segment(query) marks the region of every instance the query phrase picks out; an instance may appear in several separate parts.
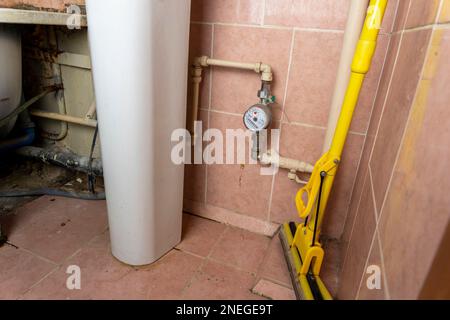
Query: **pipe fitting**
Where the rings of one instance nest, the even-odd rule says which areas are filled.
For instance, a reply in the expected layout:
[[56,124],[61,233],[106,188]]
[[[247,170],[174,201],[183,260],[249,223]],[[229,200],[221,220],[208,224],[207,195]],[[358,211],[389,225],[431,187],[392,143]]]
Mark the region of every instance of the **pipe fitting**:
[[194,67],[192,71],[192,79],[193,83],[201,83],[202,79],[202,70],[203,70],[201,66],[194,65]]
[[207,67],[209,66],[208,61],[209,57],[207,56],[202,56],[194,59],[194,66],[197,67]]
[[314,169],[314,166],[308,163],[293,159],[278,156],[277,151],[271,150],[268,152],[260,155],[260,160],[261,164],[266,165],[275,165],[282,169],[286,169],[291,171],[307,173],[312,173]]
[[262,75],[261,77],[262,81],[270,82],[273,81],[273,74],[272,69],[270,65],[260,63],[260,69],[258,73],[261,73]]

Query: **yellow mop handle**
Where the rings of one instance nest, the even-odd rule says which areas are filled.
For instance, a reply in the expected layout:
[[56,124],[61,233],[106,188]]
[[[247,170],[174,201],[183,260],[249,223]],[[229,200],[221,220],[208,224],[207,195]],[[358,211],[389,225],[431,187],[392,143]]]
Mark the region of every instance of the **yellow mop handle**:
[[[310,180],[307,185],[298,192],[296,199],[296,204],[301,218],[311,218],[308,228],[312,229],[315,226],[320,231],[324,214],[344,147],[365,77],[370,68],[375,51],[380,28],[387,6],[388,0],[371,0],[369,6],[366,18],[358,44],[355,53],[352,65],[351,75],[339,119],[330,150],[316,164]],[[319,217],[316,226],[316,214],[313,214],[318,198],[320,185],[322,188],[322,195],[320,203],[320,207],[317,213]],[[302,198],[305,193],[308,197],[308,203],[305,205]],[[320,182],[321,174],[327,173],[322,185]]]
[[378,36],[381,25],[386,8],[388,0],[371,0],[369,6],[367,15],[355,53],[352,65],[352,72],[338,123],[334,136],[332,144],[329,152],[331,157],[341,157],[345,142],[348,134],[354,111],[356,107],[364,79],[370,68],[376,48]]

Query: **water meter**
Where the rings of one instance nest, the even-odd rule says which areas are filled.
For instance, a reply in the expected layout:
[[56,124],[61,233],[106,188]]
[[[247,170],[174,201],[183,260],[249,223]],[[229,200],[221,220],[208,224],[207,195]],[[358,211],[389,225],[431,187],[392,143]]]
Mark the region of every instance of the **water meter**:
[[272,114],[269,106],[264,104],[256,104],[248,109],[244,116],[244,124],[246,128],[253,132],[259,132],[265,129],[267,129],[271,122],[272,118]]

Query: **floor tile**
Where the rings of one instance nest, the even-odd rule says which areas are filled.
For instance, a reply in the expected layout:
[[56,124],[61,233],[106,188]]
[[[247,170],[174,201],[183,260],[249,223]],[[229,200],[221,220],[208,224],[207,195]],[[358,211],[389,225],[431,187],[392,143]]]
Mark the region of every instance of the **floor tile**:
[[225,263],[246,271],[256,274],[265,256],[266,251],[270,242],[269,238],[264,236],[255,234],[240,229],[228,227],[227,229],[212,253],[211,258],[219,262]]
[[266,257],[262,265],[260,273],[260,277],[263,278],[273,280],[288,287],[292,287],[292,285],[288,267],[285,258],[282,245],[279,238],[277,234],[271,241]]
[[57,266],[28,252],[5,245],[0,248],[0,299],[16,299]]
[[296,300],[296,297],[293,288],[288,288],[278,284],[265,279],[261,279],[256,285],[253,289],[253,293],[269,298],[273,300]]
[[59,264],[72,255],[91,239],[105,231],[107,224],[106,206],[104,201],[82,201],[74,199],[59,198],[44,196],[28,204],[21,209],[17,215],[12,216],[6,224],[6,232],[9,238],[10,242],[19,247],[24,248]]
[[[114,283],[125,277],[133,269],[114,258],[110,252],[109,236],[106,232],[89,243],[89,244],[66,262],[55,272],[41,282],[24,295],[24,299],[50,299],[54,300],[69,299],[90,299],[101,298],[105,296],[105,290],[109,289],[111,283]],[[66,273],[68,267],[73,265],[79,266],[81,273],[81,290],[68,290],[66,284],[67,280],[70,275]],[[121,293],[126,297],[138,298],[132,293],[135,290]],[[143,296],[146,296],[144,291]]]
[[178,249],[192,253],[204,257],[208,256],[218,239],[224,231],[226,227],[225,225],[209,220],[186,214],[183,217],[183,227],[182,242],[177,247]]
[[225,266],[215,262],[210,261],[197,274],[190,285],[186,289],[182,297],[184,299],[191,299],[195,300],[199,299],[204,300],[258,300],[263,298],[252,293],[251,294],[251,289],[254,284],[255,280],[254,276],[246,272],[239,271],[231,267]]

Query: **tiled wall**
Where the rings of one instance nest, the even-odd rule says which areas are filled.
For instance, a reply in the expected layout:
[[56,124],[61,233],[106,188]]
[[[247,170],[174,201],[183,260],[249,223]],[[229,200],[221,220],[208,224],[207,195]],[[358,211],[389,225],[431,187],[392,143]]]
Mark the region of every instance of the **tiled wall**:
[[[208,55],[216,58],[253,62],[262,61],[272,65],[274,70],[274,90],[278,103],[275,107],[275,121],[272,127],[281,129],[280,154],[284,156],[315,163],[321,155],[336,77],[350,0],[192,0],[191,56]],[[216,165],[210,166],[196,165],[187,168],[185,183],[185,207],[187,211],[222,220],[258,231],[270,229],[271,223],[279,224],[297,217],[294,201],[294,197],[300,186],[288,180],[286,171],[280,171],[275,177],[259,175],[259,165]],[[343,158],[343,162],[336,182],[323,232],[331,238],[339,238],[342,234],[359,162],[392,30],[397,1],[393,0],[389,5],[373,67],[364,86]],[[202,85],[201,106],[201,116],[209,127],[224,129],[243,128],[242,115],[246,108],[257,102],[256,93],[260,85],[260,78],[255,73],[218,68],[209,69]]]
[[[447,194],[450,189],[447,165],[450,158],[450,110],[448,106],[450,99],[450,63],[448,59],[450,52],[450,0],[405,0],[400,3],[388,54],[371,118],[343,236],[339,299],[364,299],[391,298],[395,299],[418,298],[429,272],[449,220],[450,199]],[[379,265],[382,271],[382,290],[368,290],[366,284],[369,275],[364,272],[369,265]]]

